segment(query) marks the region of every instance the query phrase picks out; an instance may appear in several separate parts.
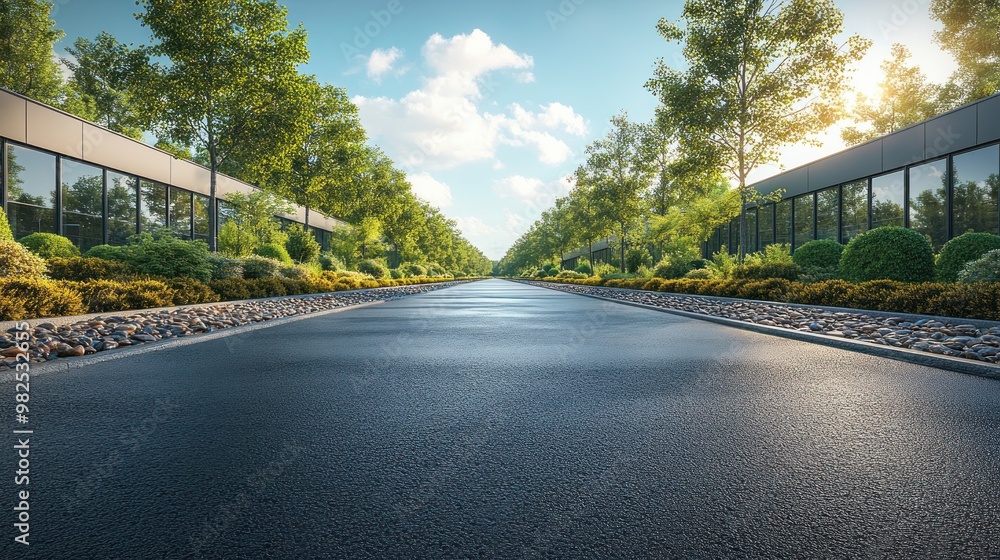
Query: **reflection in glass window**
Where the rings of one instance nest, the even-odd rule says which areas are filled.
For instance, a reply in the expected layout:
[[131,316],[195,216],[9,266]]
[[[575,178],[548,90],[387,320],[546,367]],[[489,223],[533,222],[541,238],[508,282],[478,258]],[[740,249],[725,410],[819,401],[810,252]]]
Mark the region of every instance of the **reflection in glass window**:
[[56,233],[56,217],[55,213],[56,191],[56,157],[39,151],[7,144],[7,175],[8,195],[7,214],[14,237],[18,239],[35,232],[43,232]]
[[783,200],[775,205],[775,235],[774,242],[778,244],[790,244],[791,240],[791,200]]
[[920,166],[914,166],[909,169],[909,227],[930,238],[932,245],[937,252],[947,240],[947,215],[946,196],[947,188],[946,157]]
[[103,202],[104,190],[102,169],[64,158],[62,162],[62,235],[70,239],[81,252],[85,252],[92,247],[103,243]]
[[843,185],[842,190],[841,243],[847,244],[853,237],[868,230],[868,183],[866,179]]
[[817,207],[816,222],[816,238],[837,240],[839,236],[839,226],[838,221],[840,196],[838,187],[821,190],[816,193],[816,203]]
[[953,157],[953,181],[952,194],[953,234],[957,236],[967,232],[984,232],[998,234],[998,224],[1000,220],[998,213],[998,191],[1000,191],[1000,146],[995,145],[958,155]]
[[234,217],[234,208],[226,201],[221,199],[217,199],[218,213],[218,226],[221,230],[222,225]]
[[184,239],[191,239],[192,235],[192,192],[174,188],[169,188],[169,213],[168,213],[171,231],[178,237]]
[[727,252],[730,254],[735,254],[739,244],[739,218],[735,218],[730,221],[728,228],[728,236],[723,236],[729,238],[726,244]]
[[794,248],[798,248],[807,242],[813,240],[814,230],[814,218],[813,214],[814,198],[812,194],[801,196],[794,199]]
[[114,172],[108,172],[108,208],[109,212],[108,233],[108,242],[112,245],[123,245],[128,237],[137,233],[137,181],[135,177]]
[[140,185],[141,199],[141,207],[140,221],[141,231],[146,232],[152,232],[162,228],[166,227],[166,210],[167,206],[166,193],[166,186],[161,184],[149,181],[143,180]]
[[757,251],[757,207],[746,209],[746,241],[747,247],[745,253],[749,254]]
[[759,244],[761,248],[774,243],[773,235],[774,213],[774,204],[768,204],[759,208],[758,213]]
[[209,197],[198,194],[193,194],[193,217],[194,239],[207,242],[209,231],[209,214],[208,210],[209,202]]
[[887,226],[903,226],[903,212],[904,186],[903,171],[898,171],[893,173],[871,178],[871,198],[872,228]]

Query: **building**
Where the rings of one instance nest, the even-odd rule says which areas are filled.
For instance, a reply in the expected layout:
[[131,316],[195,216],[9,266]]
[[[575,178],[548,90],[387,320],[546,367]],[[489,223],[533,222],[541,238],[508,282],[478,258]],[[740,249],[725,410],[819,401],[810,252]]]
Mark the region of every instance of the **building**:
[[[794,249],[814,239],[832,239],[844,243],[864,231],[883,226],[901,226],[913,229],[928,237],[936,251],[951,238],[967,232],[1000,233],[1000,213],[997,208],[1000,180],[1000,93],[961,107],[889,134],[756,183],[754,187],[764,195],[784,188],[781,202],[750,206],[747,211],[747,252],[753,252],[771,243],[789,243]],[[717,230],[704,247],[706,257],[724,246],[733,253],[739,245],[739,223],[737,219]]]
[[[69,238],[83,251],[100,244],[122,244],[129,235],[168,226],[180,238],[208,240],[209,212],[214,210],[223,221],[227,211],[227,194],[252,192],[256,187],[221,174],[217,176],[217,208],[209,209],[210,170],[192,162],[175,158],[170,154],[5,89],[0,90],[0,198],[16,239],[35,232],[57,233]],[[308,226],[323,248],[329,249],[332,231],[345,223],[310,211]],[[292,214],[276,216],[284,228],[292,222],[305,223],[305,207],[295,206]]]

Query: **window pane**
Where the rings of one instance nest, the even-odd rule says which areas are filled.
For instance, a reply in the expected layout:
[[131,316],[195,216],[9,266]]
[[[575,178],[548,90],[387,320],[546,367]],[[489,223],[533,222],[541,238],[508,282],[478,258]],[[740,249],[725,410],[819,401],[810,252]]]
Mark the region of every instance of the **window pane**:
[[774,212],[774,204],[769,204],[758,209],[758,215],[759,243],[761,247],[765,247],[770,244],[774,243],[773,234]]
[[62,225],[63,231],[62,235],[68,238],[83,252],[103,243],[103,173],[102,169],[67,159],[62,159],[63,216]]
[[872,228],[887,226],[903,226],[903,200],[904,196],[903,181],[903,171],[892,173],[873,178],[871,182]]
[[170,206],[169,204],[169,214],[170,228],[176,236],[185,239],[191,239],[192,211],[192,192],[172,187],[169,191]]
[[751,208],[746,210],[746,242],[747,246],[746,253],[749,253],[757,251],[757,208]]
[[946,158],[929,163],[909,168],[909,192],[910,220],[909,227],[929,237],[935,250],[939,250],[947,240],[946,173]]
[[868,215],[868,187],[867,180],[863,180],[843,185],[842,190],[843,202],[841,232],[841,243],[847,244],[854,236],[867,231]]
[[807,242],[813,240],[813,211],[814,199],[813,195],[807,195],[794,198],[794,248],[798,248]]
[[791,202],[788,200],[783,200],[775,205],[775,238],[774,242],[780,244],[790,244],[791,217]]
[[223,224],[234,216],[234,209],[228,202],[217,198],[218,214],[218,226],[221,230]]
[[108,234],[108,242],[112,245],[123,245],[129,236],[137,233],[136,221],[137,189],[137,181],[135,177],[113,172],[108,172],[108,209],[109,213]]
[[15,239],[37,232],[56,233],[55,205],[56,193],[56,157],[38,151],[7,144],[8,217]]
[[208,211],[209,197],[197,194],[193,194],[193,205],[194,235],[195,239],[199,239],[207,242],[209,230],[209,215]]
[[839,189],[835,187],[822,190],[816,193],[817,215],[817,239],[828,239],[837,240],[839,233],[838,217],[839,211]]
[[140,187],[141,191],[141,215],[140,220],[141,230],[145,232],[151,232],[166,227],[166,186],[158,183],[143,180]]
[[953,232],[955,236],[968,232],[977,232],[998,233],[998,190],[1000,190],[1000,146],[995,145],[985,148],[954,156],[953,161],[953,192],[952,196]]

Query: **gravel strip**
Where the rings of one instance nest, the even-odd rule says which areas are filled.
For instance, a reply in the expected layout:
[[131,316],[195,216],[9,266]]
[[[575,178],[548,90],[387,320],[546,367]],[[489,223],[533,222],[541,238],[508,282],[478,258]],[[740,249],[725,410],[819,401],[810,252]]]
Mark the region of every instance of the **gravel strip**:
[[[28,356],[30,364],[38,364],[64,358],[82,356],[174,338],[184,337],[281,318],[378,301],[386,301],[449,287],[466,282],[456,281],[438,283],[352,291],[214,304],[209,306],[181,307],[154,311],[97,316],[84,321],[57,325],[58,318],[29,320]],[[15,367],[19,359],[17,355],[24,352],[15,341],[16,328],[11,328],[0,334],[0,370]]]
[[743,300],[727,300],[647,291],[547,282],[524,281],[525,283],[571,293],[584,294],[736,320],[744,322],[878,344],[995,364],[1000,362],[1000,326],[981,327],[971,324],[946,323],[932,319],[909,320],[903,317],[877,316],[861,312],[835,312],[825,309]]

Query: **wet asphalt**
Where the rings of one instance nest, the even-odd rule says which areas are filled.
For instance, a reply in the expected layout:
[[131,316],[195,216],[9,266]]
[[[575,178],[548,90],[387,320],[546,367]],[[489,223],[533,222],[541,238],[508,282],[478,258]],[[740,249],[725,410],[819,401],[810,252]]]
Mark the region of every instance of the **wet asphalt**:
[[[30,546],[13,544],[16,500],[14,434],[4,444],[5,530],[0,558],[1000,558],[1000,382],[804,343],[501,280],[488,280],[205,342],[34,377],[31,384]],[[0,385],[12,410],[14,387]]]

